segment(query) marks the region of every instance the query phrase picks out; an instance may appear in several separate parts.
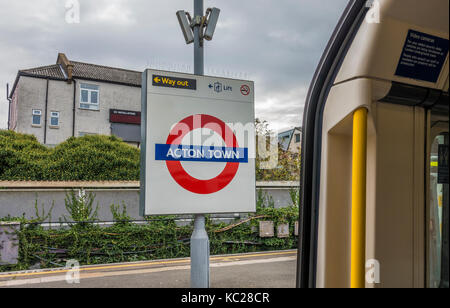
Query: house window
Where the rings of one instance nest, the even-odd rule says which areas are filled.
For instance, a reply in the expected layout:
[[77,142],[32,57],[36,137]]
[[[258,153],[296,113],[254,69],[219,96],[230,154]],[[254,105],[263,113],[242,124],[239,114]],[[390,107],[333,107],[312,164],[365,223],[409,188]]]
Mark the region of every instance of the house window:
[[81,84],[80,87],[80,108],[85,109],[95,110],[99,110],[99,87],[95,85],[87,84]]
[[59,112],[51,112],[50,125],[55,127],[59,126]]
[[32,124],[38,126],[42,125],[41,124],[41,120],[42,112],[41,110],[37,110],[33,109],[32,112]]
[[296,134],[295,136],[296,140],[295,138],[296,142],[295,140],[296,143],[300,143],[301,139],[301,135],[300,134]]

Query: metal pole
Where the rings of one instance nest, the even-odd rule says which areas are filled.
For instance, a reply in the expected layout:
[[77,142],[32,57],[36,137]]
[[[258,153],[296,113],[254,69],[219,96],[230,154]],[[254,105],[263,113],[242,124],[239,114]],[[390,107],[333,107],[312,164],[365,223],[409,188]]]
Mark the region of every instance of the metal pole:
[[351,245],[351,288],[365,288],[365,268],[366,224],[366,191],[367,133],[367,109],[361,108],[355,111],[353,118],[353,149],[352,172],[352,192]]
[[194,230],[191,239],[191,288],[209,288],[209,260],[210,248],[208,235],[205,229],[205,215],[196,215],[194,223]]
[[8,125],[7,129],[10,130],[10,115],[11,103],[11,99],[9,97],[9,84],[7,83],[6,91],[6,95],[8,102]]
[[[204,53],[203,44],[201,36],[201,30],[199,25],[194,27],[194,74],[199,75],[204,75]],[[204,6],[203,4],[204,0],[194,0],[194,20],[199,17],[203,17],[204,10]]]
[[[205,215],[195,215],[194,230],[191,239],[191,287],[194,288],[209,288],[209,278],[210,274],[209,269],[209,265],[210,247],[208,235],[205,229]],[[204,53],[200,26],[198,25],[194,27],[194,74],[199,75],[204,75]],[[194,20],[203,15],[204,10],[203,6],[204,0],[194,0]]]

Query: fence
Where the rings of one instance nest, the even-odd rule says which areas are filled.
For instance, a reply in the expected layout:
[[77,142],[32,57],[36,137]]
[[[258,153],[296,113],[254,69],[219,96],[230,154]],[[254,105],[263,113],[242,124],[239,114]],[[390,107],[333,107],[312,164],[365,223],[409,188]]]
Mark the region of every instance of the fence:
[[[48,220],[56,222],[65,215],[67,215],[65,204],[66,193],[71,190],[83,190],[87,192],[93,192],[95,195],[95,206],[98,202],[98,219],[101,221],[112,221],[113,219],[110,208],[111,204],[121,205],[122,203],[126,205],[128,214],[132,219],[139,220],[143,218],[139,215],[139,182],[132,181],[128,182],[50,182],[0,181],[0,218],[9,216],[31,218],[36,217],[36,205],[39,210],[48,213],[52,208],[51,215]],[[261,190],[263,194],[272,200],[275,208],[286,207],[292,205],[291,191],[299,188],[299,182],[257,182],[256,187],[257,191]]]

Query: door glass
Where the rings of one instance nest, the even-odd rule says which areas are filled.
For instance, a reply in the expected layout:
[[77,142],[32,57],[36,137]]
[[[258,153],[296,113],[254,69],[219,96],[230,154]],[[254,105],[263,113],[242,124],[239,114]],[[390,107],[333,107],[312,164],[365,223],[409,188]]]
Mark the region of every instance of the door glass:
[[430,201],[428,211],[428,254],[427,258],[428,262],[428,286],[432,288],[444,287],[448,287],[448,193],[448,151],[449,139],[448,132],[436,136],[431,146],[430,187]]

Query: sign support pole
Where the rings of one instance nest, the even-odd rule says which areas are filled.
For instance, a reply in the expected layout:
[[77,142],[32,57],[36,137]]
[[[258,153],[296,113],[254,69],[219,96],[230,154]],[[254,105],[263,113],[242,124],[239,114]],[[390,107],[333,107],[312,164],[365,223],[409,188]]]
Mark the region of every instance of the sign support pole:
[[[195,215],[194,228],[190,243],[191,267],[191,288],[209,288],[210,284],[209,278],[210,274],[209,266],[210,246],[208,235],[205,228],[205,215]],[[202,29],[198,23],[194,28],[194,75],[204,75],[204,58],[203,39],[201,33]],[[203,17],[204,9],[204,0],[194,0],[194,20]]]
[[[203,40],[201,32],[202,30],[198,23],[194,28],[194,74],[204,76],[204,55]],[[197,18],[202,18],[204,13],[204,6],[203,4],[204,0],[194,0],[194,20]]]

